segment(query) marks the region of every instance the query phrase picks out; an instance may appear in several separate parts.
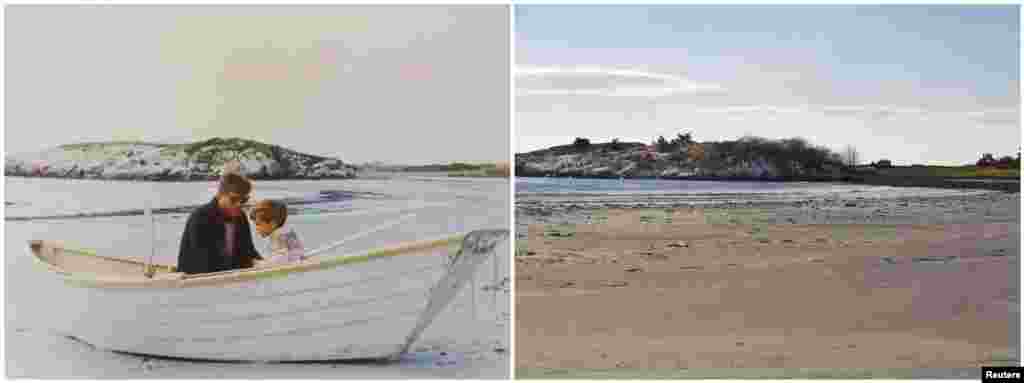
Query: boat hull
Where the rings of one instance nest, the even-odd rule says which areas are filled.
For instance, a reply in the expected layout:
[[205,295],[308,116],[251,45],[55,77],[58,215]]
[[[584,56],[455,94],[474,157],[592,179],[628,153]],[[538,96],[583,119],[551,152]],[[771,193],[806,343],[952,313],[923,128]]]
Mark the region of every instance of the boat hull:
[[[182,280],[155,281],[149,287],[130,287],[92,283],[93,279],[79,275],[64,275],[63,282],[68,295],[65,318],[54,318],[54,328],[103,349],[139,354],[203,360],[240,361],[308,361],[366,359],[392,359],[404,352],[420,333],[451,301],[449,295],[472,293],[461,288],[482,262],[478,258],[457,274],[451,261],[458,248],[458,241],[443,245],[416,249],[410,254],[383,257],[326,267],[315,267],[299,272],[260,271],[235,273],[229,278],[222,276],[204,282],[203,278]],[[508,251],[500,245],[497,251]]]

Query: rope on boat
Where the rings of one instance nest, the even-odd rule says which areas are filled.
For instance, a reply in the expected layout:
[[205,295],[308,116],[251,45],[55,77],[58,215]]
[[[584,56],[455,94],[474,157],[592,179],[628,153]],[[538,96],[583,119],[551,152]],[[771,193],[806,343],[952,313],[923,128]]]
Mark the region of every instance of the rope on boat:
[[333,242],[306,253],[306,257],[312,257],[334,249],[349,241],[360,238],[378,231],[386,229],[413,218],[417,215],[415,214],[407,214],[398,219],[349,236],[338,241]]
[[144,212],[145,217],[147,221],[150,238],[150,252],[143,270],[144,275],[148,278],[152,278],[155,274],[155,269],[153,266],[153,259],[155,255],[155,242],[156,232],[154,218],[152,211],[152,200],[147,200]]

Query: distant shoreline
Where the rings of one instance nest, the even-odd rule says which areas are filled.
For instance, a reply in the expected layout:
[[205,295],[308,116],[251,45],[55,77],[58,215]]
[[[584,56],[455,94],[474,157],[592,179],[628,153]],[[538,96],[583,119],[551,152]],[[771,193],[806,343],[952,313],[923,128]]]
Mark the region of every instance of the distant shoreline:
[[[642,176],[600,176],[596,175],[576,176],[558,175],[542,176],[517,174],[515,178],[558,178],[591,179],[673,180],[686,181],[752,182],[764,182],[777,183],[800,182],[842,183],[902,187],[918,187],[995,190],[1015,193],[1020,192],[1020,179],[1003,177],[953,177],[917,176],[905,177],[870,175],[849,175],[837,178],[827,177],[760,177],[738,176],[668,176],[664,177]],[[984,182],[986,181],[1000,181],[998,182]]]
[[[152,182],[171,183],[178,182],[182,183],[201,182],[211,182],[219,180],[220,176],[215,176],[187,178],[162,179],[128,178],[79,177],[55,176],[41,176],[11,175],[5,174],[5,178],[44,179],[78,180],[97,181],[134,182]],[[358,179],[358,177],[276,177],[272,178],[266,177],[248,177],[254,181],[292,181],[315,180],[349,180]]]

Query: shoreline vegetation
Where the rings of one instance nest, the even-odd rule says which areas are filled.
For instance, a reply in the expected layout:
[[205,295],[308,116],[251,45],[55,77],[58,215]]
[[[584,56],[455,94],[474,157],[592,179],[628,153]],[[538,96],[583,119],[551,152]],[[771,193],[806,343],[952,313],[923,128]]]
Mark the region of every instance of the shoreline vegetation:
[[379,171],[380,172],[425,173],[441,173],[445,174],[449,177],[496,177],[507,178],[511,176],[510,164],[506,162],[482,163],[475,163],[453,162],[448,164],[414,165],[416,166],[400,165],[363,165],[363,169]]
[[278,146],[241,138],[212,138],[207,140],[181,144],[151,143],[139,141],[118,141],[66,144],[39,152],[10,155],[5,158],[4,175],[10,177],[180,182],[216,180],[227,161],[239,161],[244,175],[255,180],[306,180],[359,178],[368,172],[389,173],[445,173],[450,177],[511,177],[509,162],[436,164],[415,166],[403,165],[385,165],[379,162],[356,165],[343,162],[339,159],[303,153]]
[[4,175],[10,177],[86,179],[141,181],[207,181],[219,178],[225,164],[230,161],[239,161],[243,175],[253,179],[269,180],[347,179],[356,177],[356,168],[339,159],[303,153],[279,146],[241,138],[216,138],[181,144],[152,143],[132,141],[116,141],[62,145],[39,152],[10,155],[5,158]]
[[731,141],[711,142],[696,142],[689,132],[670,140],[660,137],[651,144],[613,141],[605,143],[591,143],[589,139],[578,137],[570,144],[515,155],[516,177],[537,177],[631,179],[797,182],[842,182],[874,185],[994,190],[1016,192],[1020,190],[1020,171],[1019,152],[1016,159],[1006,156],[997,160],[987,152],[976,164],[960,166],[930,166],[915,164],[908,166],[894,166],[891,160],[882,159],[868,164],[860,164],[855,148],[847,148],[844,154],[836,153],[827,148],[810,144],[803,138],[774,140],[750,136]]

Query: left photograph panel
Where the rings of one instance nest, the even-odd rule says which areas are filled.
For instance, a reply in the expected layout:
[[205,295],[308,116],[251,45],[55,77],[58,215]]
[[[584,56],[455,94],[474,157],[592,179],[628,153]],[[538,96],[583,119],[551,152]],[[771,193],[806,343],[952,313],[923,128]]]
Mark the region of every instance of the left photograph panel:
[[7,378],[446,379],[509,379],[510,347],[509,8],[504,5],[442,6],[19,6],[5,6],[4,233],[5,366]]

